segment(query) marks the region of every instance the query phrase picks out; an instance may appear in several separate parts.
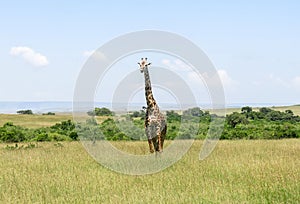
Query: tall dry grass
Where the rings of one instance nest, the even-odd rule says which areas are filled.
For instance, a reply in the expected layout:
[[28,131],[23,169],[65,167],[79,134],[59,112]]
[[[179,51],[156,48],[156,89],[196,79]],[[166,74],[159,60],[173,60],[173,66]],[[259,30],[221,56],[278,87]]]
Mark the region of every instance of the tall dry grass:
[[[115,173],[95,162],[86,152],[79,142],[49,143],[38,143],[36,148],[21,148],[12,150],[6,148],[7,144],[0,144],[0,203],[300,203],[300,140],[290,139],[291,140],[220,141],[211,155],[205,161],[198,161],[198,155],[203,141],[196,141],[190,150],[179,162],[163,171],[155,174],[144,176],[132,176]],[[146,142],[114,142],[115,146],[132,153],[143,154],[148,147]]]

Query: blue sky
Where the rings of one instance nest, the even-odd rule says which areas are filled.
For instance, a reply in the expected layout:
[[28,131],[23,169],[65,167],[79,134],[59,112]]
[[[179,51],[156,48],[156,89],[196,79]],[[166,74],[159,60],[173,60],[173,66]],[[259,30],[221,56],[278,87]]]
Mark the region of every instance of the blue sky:
[[[1,76],[0,85],[0,101],[72,101],[76,80],[81,69],[88,58],[88,54],[110,40],[123,34],[141,30],[150,29],[167,31],[179,34],[194,42],[204,51],[214,64],[223,82],[227,103],[281,103],[300,104],[300,96],[300,5],[299,1],[152,1],[37,1],[21,1],[12,0],[0,2],[0,72]],[[100,100],[110,100],[108,95],[102,95]],[[196,90],[197,86],[190,85]]]

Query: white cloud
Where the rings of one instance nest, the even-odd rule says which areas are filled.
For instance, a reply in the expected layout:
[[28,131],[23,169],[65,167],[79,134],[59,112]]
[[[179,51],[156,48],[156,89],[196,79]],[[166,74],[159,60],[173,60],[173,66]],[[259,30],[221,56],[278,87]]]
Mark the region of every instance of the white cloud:
[[217,72],[221,80],[224,87],[231,88],[235,88],[235,87],[237,84],[237,82],[232,79],[225,70],[218,70]]
[[45,66],[49,64],[49,62],[46,56],[43,55],[34,51],[32,48],[23,46],[19,46],[17,47],[12,47],[10,50],[10,54],[14,56],[19,56],[21,57],[26,61],[35,66]]
[[183,61],[179,59],[172,60],[166,59],[164,59],[160,62],[164,65],[172,69],[177,72],[180,76],[183,76],[187,81],[189,84],[190,82],[193,87],[197,87],[197,89],[205,89],[207,85],[208,86],[211,87],[216,87],[221,86],[227,91],[236,91],[239,83],[230,77],[226,70],[222,69],[216,71],[218,72],[212,72],[209,74],[205,72],[204,73],[200,73],[191,66]]
[[160,62],[164,65],[172,69],[179,71],[191,71],[192,69],[193,68],[186,63],[179,59],[172,60],[172,61],[168,59],[164,59]]
[[177,71],[180,71],[187,74],[188,80],[189,80],[195,83],[202,83],[202,80],[206,81],[207,84],[214,85],[219,85],[218,81],[220,79],[224,88],[232,90],[236,89],[236,87],[238,83],[230,77],[226,71],[226,70],[221,69],[217,71],[216,75],[212,76],[208,76],[208,74],[204,73],[201,75],[190,66],[186,63],[179,59],[174,60],[164,59],[163,58],[162,63],[162,64]]
[[[222,70],[217,70],[217,72],[215,74],[211,73],[213,75],[210,75],[207,73],[206,72],[202,74],[203,77],[205,81],[208,85],[209,86],[218,86],[222,85],[226,92],[227,91],[235,91],[237,88],[237,86],[239,83],[231,78],[227,72],[226,70],[220,69]],[[219,83],[220,81],[221,83],[221,84]]]

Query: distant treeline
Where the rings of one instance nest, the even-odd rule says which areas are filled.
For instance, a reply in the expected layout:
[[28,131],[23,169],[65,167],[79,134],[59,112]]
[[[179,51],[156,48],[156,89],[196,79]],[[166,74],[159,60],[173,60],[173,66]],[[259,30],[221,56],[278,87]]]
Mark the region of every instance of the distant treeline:
[[[283,112],[274,110],[265,107],[261,108],[257,111],[253,111],[252,107],[246,106],[241,109],[241,112],[234,112],[223,117],[204,111],[197,107],[186,110],[181,114],[174,111],[166,111],[168,127],[166,138],[171,140],[176,138],[183,139],[205,139],[209,130],[212,119],[216,120],[221,119],[225,120],[223,131],[219,139],[271,139],[294,138],[300,138],[300,117],[294,114],[290,109]],[[78,140],[80,135],[88,133],[89,138],[95,140],[101,139],[110,140],[145,140],[144,126],[145,110],[140,111],[135,111],[119,117],[110,117],[99,124],[92,118],[84,124],[77,124],[79,128],[75,129],[75,123],[70,120],[61,122],[49,127],[30,129],[14,125],[13,123],[9,122],[0,127],[0,142],[45,141],[65,141]],[[106,108],[95,108],[94,112],[89,110],[88,115],[93,116],[113,116],[116,114]],[[83,131],[88,130],[88,132]]]
[[291,110],[287,110],[283,112],[274,110],[265,107],[261,108],[257,111],[253,111],[251,107],[247,106],[242,108],[240,113],[235,112],[226,116],[226,124],[221,139],[271,139],[294,138],[300,138],[300,117],[294,114]]
[[[26,115],[33,115],[34,114],[32,110],[28,109],[29,110],[21,110],[17,111],[17,114]],[[42,115],[54,115],[56,114],[52,112],[48,112],[46,113],[42,113]]]
[[8,122],[1,127],[0,128],[0,141],[5,142],[9,142],[40,141],[66,141],[77,140],[78,138],[77,132],[75,130],[75,124],[70,120],[66,121],[64,121],[60,123],[58,123],[50,127],[46,127],[35,129],[30,129],[19,126],[17,126],[10,122]]
[[[257,111],[253,111],[253,108],[247,106],[242,108],[240,113],[236,112],[229,114],[224,118],[200,109],[201,108],[192,108],[185,111],[181,114],[174,111],[168,111],[166,112],[168,128],[166,139],[205,139],[207,135],[209,128],[217,128],[215,127],[209,127],[212,119],[217,120],[222,118],[225,122],[222,134],[220,135],[220,139],[271,139],[294,138],[300,138],[300,117],[294,114],[290,109],[283,112],[273,110],[265,107],[261,108]],[[120,121],[116,121],[110,118],[101,123],[100,127],[105,136],[105,139],[112,140],[139,140],[144,133],[143,132],[145,112],[141,110],[133,112]],[[126,129],[126,123],[130,125],[132,123],[139,128],[132,128],[132,125]],[[131,138],[129,138],[126,134],[129,130]],[[145,139],[145,134],[143,138]]]

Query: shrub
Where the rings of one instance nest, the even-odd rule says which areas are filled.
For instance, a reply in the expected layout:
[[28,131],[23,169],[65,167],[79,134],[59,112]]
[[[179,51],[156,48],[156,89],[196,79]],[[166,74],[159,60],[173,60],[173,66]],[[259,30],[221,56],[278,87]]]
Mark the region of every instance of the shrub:
[[40,133],[39,132],[33,140],[39,142],[47,141],[51,141],[51,139],[48,135],[48,133],[44,132]]
[[109,118],[110,119],[107,119],[103,122],[101,123],[100,128],[102,132],[107,140],[114,140],[112,139],[117,133],[121,132],[120,131],[116,125],[115,121],[113,119]]
[[7,142],[20,142],[25,140],[25,136],[24,129],[18,126],[13,125],[13,123],[9,122],[5,124],[0,129],[0,141]]
[[61,135],[61,134],[54,132],[56,133],[49,133],[49,138],[47,138],[51,141],[70,141],[73,139],[65,135]]
[[55,115],[55,113],[51,112],[46,112],[48,113],[44,113],[41,115]]

